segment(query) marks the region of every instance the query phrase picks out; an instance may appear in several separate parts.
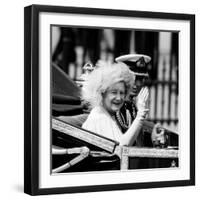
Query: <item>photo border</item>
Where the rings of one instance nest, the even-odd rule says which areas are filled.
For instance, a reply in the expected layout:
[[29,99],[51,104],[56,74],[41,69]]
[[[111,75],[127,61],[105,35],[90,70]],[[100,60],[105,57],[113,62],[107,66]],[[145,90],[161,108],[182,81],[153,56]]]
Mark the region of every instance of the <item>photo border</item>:
[[[150,188],[167,187],[178,186],[195,185],[195,16],[190,14],[182,14],[168,13],[140,11],[101,9],[94,8],[72,7],[53,6],[41,5],[33,5],[31,6],[25,7],[24,12],[24,192],[32,195],[51,194],[65,193],[86,192],[120,190],[135,189]],[[39,169],[39,118],[40,111],[39,100],[40,97],[39,92],[40,85],[39,80],[40,71],[39,66],[39,16],[41,12],[52,13],[66,13],[85,14],[105,16],[118,17],[120,16],[125,17],[150,18],[157,19],[184,20],[190,22],[190,99],[190,180],[169,181],[155,182],[113,184],[103,185],[85,186],[67,187],[45,188],[40,188],[39,183],[39,178],[40,174]]]

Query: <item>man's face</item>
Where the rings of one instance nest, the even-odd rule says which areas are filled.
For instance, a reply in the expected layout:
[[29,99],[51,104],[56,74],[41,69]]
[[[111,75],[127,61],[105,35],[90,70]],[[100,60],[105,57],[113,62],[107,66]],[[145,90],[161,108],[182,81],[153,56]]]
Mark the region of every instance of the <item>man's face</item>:
[[141,89],[141,88],[145,86],[148,79],[148,77],[146,76],[142,76],[136,75],[135,82],[132,88],[131,96],[135,97],[136,96],[138,95]]

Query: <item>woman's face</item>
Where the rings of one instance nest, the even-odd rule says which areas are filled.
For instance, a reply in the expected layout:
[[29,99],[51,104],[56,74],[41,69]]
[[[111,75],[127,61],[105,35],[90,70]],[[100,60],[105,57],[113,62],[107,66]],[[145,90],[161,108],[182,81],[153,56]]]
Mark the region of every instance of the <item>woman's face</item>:
[[106,110],[111,114],[113,115],[117,111],[121,108],[124,102],[126,94],[125,93],[125,86],[124,82],[118,82],[109,87],[108,89],[103,95],[103,105]]

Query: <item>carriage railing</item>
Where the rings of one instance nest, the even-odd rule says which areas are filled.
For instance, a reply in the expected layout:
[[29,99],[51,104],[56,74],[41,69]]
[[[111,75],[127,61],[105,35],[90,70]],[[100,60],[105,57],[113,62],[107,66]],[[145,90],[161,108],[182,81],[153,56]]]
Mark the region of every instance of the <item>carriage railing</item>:
[[156,148],[138,147],[134,147],[120,146],[119,143],[91,132],[85,130],[77,127],[55,118],[52,118],[52,129],[60,132],[66,136],[81,140],[83,140],[87,144],[96,146],[99,150],[94,150],[90,149],[87,145],[81,147],[67,148],[56,148],[54,145],[52,148],[52,154],[56,155],[61,154],[65,155],[70,154],[77,154],[77,157],[70,161],[57,168],[52,170],[52,172],[57,173],[62,171],[73,166],[73,165],[77,164],[89,156],[98,157],[109,157],[115,155],[119,157],[120,161],[120,170],[129,170],[129,159],[132,158],[168,158],[172,159],[171,164],[172,167],[176,167],[175,159],[178,159],[179,150],[176,148]]

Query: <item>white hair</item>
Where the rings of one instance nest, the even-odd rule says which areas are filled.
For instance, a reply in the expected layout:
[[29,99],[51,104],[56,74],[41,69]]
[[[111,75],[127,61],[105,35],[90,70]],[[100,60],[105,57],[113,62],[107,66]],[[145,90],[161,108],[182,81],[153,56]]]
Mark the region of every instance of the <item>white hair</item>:
[[90,107],[101,106],[102,106],[102,94],[104,94],[107,90],[110,87],[114,84],[118,82],[124,82],[125,86],[126,93],[126,97],[128,97],[130,93],[130,90],[134,82],[135,77],[130,72],[128,66],[121,62],[117,63],[99,62],[95,69],[88,75],[87,80],[84,84],[82,92],[82,98],[92,106]]

